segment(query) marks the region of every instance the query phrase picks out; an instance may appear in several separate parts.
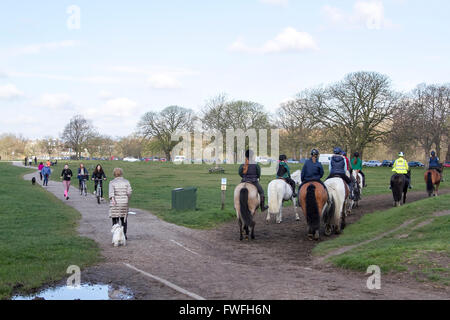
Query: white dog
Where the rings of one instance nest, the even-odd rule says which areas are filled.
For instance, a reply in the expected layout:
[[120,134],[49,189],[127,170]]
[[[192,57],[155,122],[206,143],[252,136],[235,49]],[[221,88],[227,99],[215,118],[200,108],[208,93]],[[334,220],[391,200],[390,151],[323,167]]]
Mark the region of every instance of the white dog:
[[114,248],[115,247],[122,245],[124,246],[126,245],[126,241],[125,236],[123,230],[123,226],[122,226],[118,224],[114,224],[112,228],[111,233],[113,233],[112,243],[114,244]]

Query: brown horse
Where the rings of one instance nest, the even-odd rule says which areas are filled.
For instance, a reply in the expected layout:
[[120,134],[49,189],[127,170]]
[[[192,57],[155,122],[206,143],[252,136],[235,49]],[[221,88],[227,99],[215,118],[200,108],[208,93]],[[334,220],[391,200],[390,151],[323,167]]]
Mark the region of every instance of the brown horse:
[[438,195],[438,191],[441,179],[439,172],[433,169],[430,169],[425,172],[424,177],[426,183],[426,187],[428,194],[429,197]]
[[300,205],[307,221],[308,227],[308,236],[310,240],[314,239],[319,241],[320,235],[319,231],[320,229],[320,224],[324,211],[326,210],[328,198],[328,194],[326,190],[321,183],[313,181],[305,183],[300,189],[299,192],[299,198]]
[[246,240],[248,240],[249,232],[249,227],[251,230],[250,235],[253,240],[255,237],[254,232],[255,222],[253,218],[260,203],[260,197],[257,188],[253,184],[249,183],[241,183],[235,188],[234,195],[234,204],[238,220],[240,233],[240,240],[243,241],[243,229],[246,233]]

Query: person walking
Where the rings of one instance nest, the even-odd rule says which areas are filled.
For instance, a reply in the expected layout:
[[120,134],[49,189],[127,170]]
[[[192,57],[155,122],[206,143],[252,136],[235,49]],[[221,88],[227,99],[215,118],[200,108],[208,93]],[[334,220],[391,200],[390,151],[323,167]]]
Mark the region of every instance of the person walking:
[[65,196],[66,200],[69,200],[69,192],[72,175],[73,175],[71,169],[70,170],[68,164],[65,164],[61,174],[61,179],[63,180],[64,190],[64,198]]
[[42,173],[44,181],[43,182],[43,186],[48,186],[48,181],[50,176],[52,172],[51,171],[50,165],[47,164],[44,168],[43,166]]
[[28,164],[28,159],[26,156],[24,160],[24,165],[27,166]]
[[32,166],[32,158],[30,158],[32,157],[28,158],[29,166]]
[[44,167],[43,163],[41,161],[38,167],[38,169],[40,177],[40,181],[44,180],[43,179],[43,176],[42,171]]
[[35,165],[37,165],[37,157],[35,155],[34,158]]
[[113,172],[114,178],[109,184],[109,199],[110,201],[109,216],[112,220],[112,225],[118,224],[120,220],[124,230],[125,237],[127,240],[127,219],[129,207],[129,202],[132,192],[131,185],[129,181],[123,178],[123,170],[120,168],[115,168]]

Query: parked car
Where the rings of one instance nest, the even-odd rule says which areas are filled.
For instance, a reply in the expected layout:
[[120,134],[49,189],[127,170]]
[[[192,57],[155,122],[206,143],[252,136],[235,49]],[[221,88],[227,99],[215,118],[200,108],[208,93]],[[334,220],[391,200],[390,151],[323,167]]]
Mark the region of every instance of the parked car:
[[270,162],[269,159],[268,159],[264,157],[257,157],[256,160],[256,162],[263,164],[266,164]]
[[424,167],[424,164],[418,161],[412,161],[408,163],[408,166],[411,167]]
[[392,167],[394,162],[395,161],[387,160],[383,160],[382,163],[382,165],[380,166],[385,167]]
[[447,161],[443,163],[443,167],[450,168],[450,161]]
[[295,164],[299,163],[299,161],[295,159],[289,159],[288,158],[287,163]]
[[123,161],[130,162],[139,162],[140,160],[136,158],[132,157],[127,157],[123,159]]
[[363,162],[363,166],[370,167],[381,167],[382,163],[380,161],[376,160],[369,160],[371,161]]
[[160,161],[163,162],[167,162],[167,159],[165,158],[161,158]]

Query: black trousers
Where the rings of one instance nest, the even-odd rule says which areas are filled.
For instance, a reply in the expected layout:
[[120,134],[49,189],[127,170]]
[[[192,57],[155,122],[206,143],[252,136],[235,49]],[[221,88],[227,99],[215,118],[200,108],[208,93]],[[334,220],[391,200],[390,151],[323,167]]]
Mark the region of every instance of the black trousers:
[[263,197],[264,197],[265,193],[264,195],[264,190],[258,181],[253,182],[249,181],[240,181],[243,183],[250,183],[254,185],[257,189],[260,196]]
[[295,194],[295,181],[292,179],[288,177],[289,178],[281,178],[283,179],[290,185],[292,189],[294,194]]
[[119,223],[119,219],[120,219],[121,223],[122,227],[123,226],[124,233],[126,236],[127,230],[127,220],[126,222],[125,217],[120,217],[120,218],[112,218],[112,223],[113,227],[114,225]]
[[351,178],[349,178],[346,174],[342,173],[333,173],[335,174],[330,175],[325,179],[327,180],[331,178],[338,177],[342,178],[347,184],[351,184],[352,182]]

